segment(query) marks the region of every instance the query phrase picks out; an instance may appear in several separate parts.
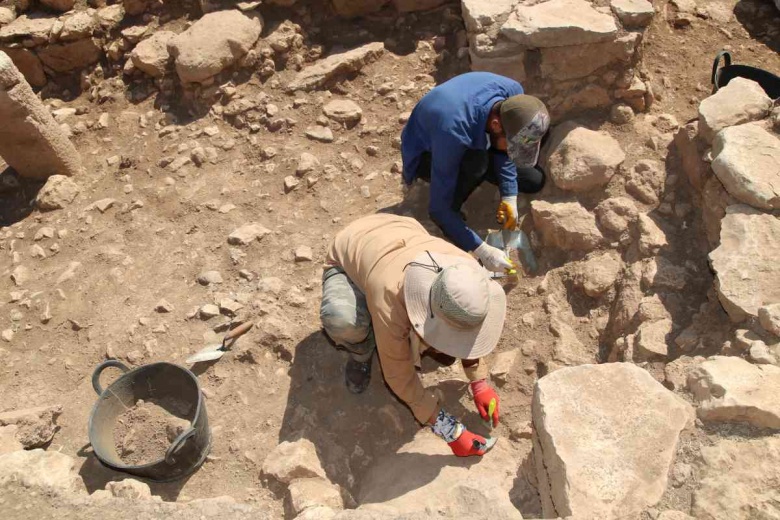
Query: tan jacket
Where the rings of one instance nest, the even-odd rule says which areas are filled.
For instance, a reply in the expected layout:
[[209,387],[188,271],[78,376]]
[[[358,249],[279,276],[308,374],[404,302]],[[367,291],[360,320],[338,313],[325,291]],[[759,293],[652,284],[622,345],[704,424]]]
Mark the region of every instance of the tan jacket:
[[[419,360],[420,351],[414,352],[410,343],[411,324],[408,318],[403,292],[404,268],[420,254],[427,251],[459,256],[470,261],[477,262],[471,256],[448,242],[432,236],[415,219],[385,214],[376,214],[356,220],[338,233],[328,251],[327,265],[341,267],[347,275],[365,294],[372,321],[384,378],[395,394],[408,404],[418,421],[426,424],[439,410],[438,398],[432,391],[424,388],[416,371],[415,363]],[[487,366],[482,360],[478,365],[465,369],[467,376],[471,381],[486,378]],[[425,343],[419,342],[423,350]]]

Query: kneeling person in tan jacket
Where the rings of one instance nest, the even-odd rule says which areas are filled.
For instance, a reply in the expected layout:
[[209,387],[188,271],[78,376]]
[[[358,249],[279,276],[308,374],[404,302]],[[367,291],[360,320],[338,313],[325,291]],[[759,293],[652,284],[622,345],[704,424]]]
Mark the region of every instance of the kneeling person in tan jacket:
[[430,426],[436,434],[444,439],[458,456],[483,455],[488,448],[485,438],[472,433],[444,409],[433,391],[424,388],[416,370],[421,352],[429,348],[462,360],[464,370],[470,381],[476,407],[484,420],[491,420],[495,426],[499,419],[499,397],[486,381],[487,367],[480,359],[494,349],[501,335],[506,311],[506,302],[503,290],[471,256],[448,242],[432,236],[414,219],[392,215],[380,214],[362,218],[352,223],[337,234],[328,252],[327,265],[323,276],[322,325],[329,337],[352,354],[346,368],[346,383],[351,392],[362,393],[370,381],[372,354],[378,350],[384,378],[394,393],[410,407],[417,420]]

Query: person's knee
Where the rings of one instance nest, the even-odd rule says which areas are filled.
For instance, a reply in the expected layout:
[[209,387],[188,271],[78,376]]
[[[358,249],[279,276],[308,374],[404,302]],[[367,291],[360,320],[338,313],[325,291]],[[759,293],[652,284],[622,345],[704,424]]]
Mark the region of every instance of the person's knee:
[[358,311],[353,307],[349,309],[331,306],[322,306],[320,314],[321,323],[328,335],[338,344],[356,344],[365,340],[369,333],[371,328],[370,317]]
[[532,167],[518,168],[518,190],[523,193],[536,193],[542,190],[545,184],[546,179],[546,175],[543,169],[539,165]]

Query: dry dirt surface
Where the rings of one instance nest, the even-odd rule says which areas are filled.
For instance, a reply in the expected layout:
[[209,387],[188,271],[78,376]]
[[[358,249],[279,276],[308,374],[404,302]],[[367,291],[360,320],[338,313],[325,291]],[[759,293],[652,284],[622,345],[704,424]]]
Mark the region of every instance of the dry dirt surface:
[[[191,366],[202,386],[213,436],[212,451],[203,466],[189,478],[166,484],[149,482],[152,493],[169,502],[225,496],[263,509],[271,518],[291,517],[279,488],[260,473],[264,458],[281,442],[307,438],[314,443],[328,479],[355,495],[370,466],[411,440],[420,428],[407,408],[384,385],[378,360],[370,387],[362,396],[350,395],[342,381],[346,354],[333,349],[319,329],[320,269],[330,240],[339,229],[356,218],[379,211],[416,216],[434,234],[440,234],[425,214],[424,197],[404,199],[401,187],[399,137],[409,111],[430,88],[469,68],[468,55],[457,54],[463,27],[458,3],[406,16],[384,11],[356,21],[336,19],[320,6],[304,3],[293,8],[270,7],[263,11],[267,32],[285,20],[300,24],[307,64],[334,50],[385,41],[386,53],[358,73],[344,76],[329,89],[287,94],[282,87],[296,72],[293,63],[280,63],[271,79],[237,73],[211,108],[177,101],[175,93],[148,95],[149,83],[126,80],[103,63],[88,78],[102,93],[96,98],[65,81],[44,91],[44,101],[53,108],[76,108],[76,113],[63,120],[75,131],[72,137],[85,165],[77,198],[62,210],[41,213],[29,204],[40,185],[0,186],[0,411],[62,403],[61,428],[46,449],[75,457],[87,491],[94,492],[125,476],[100,465],[89,446],[87,424],[96,396],[90,380],[94,367],[108,357],[135,366],[160,361],[179,363],[205,346],[219,342],[232,321],[246,318],[256,323],[219,361]],[[612,343],[610,313],[615,294],[590,296],[578,289],[574,264],[586,256],[546,249],[528,217],[524,228],[531,235],[540,267],[510,291],[505,332],[489,363],[504,352],[517,351],[511,372],[493,376],[502,400],[502,422],[493,434],[528,455],[534,381],[562,364],[555,347],[572,331],[594,363],[607,361]],[[669,114],[681,125],[695,117],[699,102],[710,94],[710,62],[719,48],[731,49],[736,61],[780,72],[780,17],[771,2],[755,0],[707,2],[686,24],[673,22],[676,8],[666,1],[654,2],[657,13],[645,37],[642,72],[652,84],[656,100],[648,115]],[[681,209],[665,214],[663,256],[687,272],[684,290],[665,291],[661,301],[679,333],[695,322],[702,332],[698,355],[716,354],[733,331],[715,296],[702,217],[670,141],[653,139],[644,113],[628,126],[611,123],[608,110],[578,114],[579,122],[612,135],[626,153],[624,172],[645,158],[661,162],[667,181],[660,198]],[[476,414],[461,371],[424,358],[422,378],[426,385],[439,384],[451,411],[477,433],[487,433]],[[465,205],[470,225],[484,234],[493,224],[496,189],[485,185]],[[700,448],[728,435],[710,426],[685,435],[678,448],[680,462],[696,461]],[[323,115],[323,105],[334,99],[352,100],[363,110],[359,125],[338,125]],[[542,507],[531,485],[520,475],[510,498],[526,518],[542,517]],[[272,129],[230,116],[227,108],[242,100],[284,124]],[[681,485],[669,488],[659,508],[690,510],[695,481],[681,477]],[[184,2],[155,11],[153,28],[181,27],[188,18]],[[131,421],[125,425],[163,451],[168,444],[163,417],[145,422],[152,434]],[[602,189],[583,195],[581,202],[590,211],[606,198],[625,195],[626,187],[616,178]],[[242,244],[227,239],[237,229],[254,222],[266,229],[258,239]],[[563,192],[550,183],[527,201],[560,199]],[[555,325],[556,313],[564,304],[573,314],[565,331]],[[154,456],[138,444],[126,461],[137,463]],[[331,129],[331,143],[306,136],[307,129]],[[664,383],[664,363],[647,362],[642,365]],[[303,152],[317,159],[300,173]],[[745,439],[762,434],[748,429],[733,436]],[[684,353],[672,345],[668,362]],[[125,446],[127,431],[121,431],[116,446]],[[107,370],[104,385],[119,373]],[[40,511],[59,511],[48,503]]]
[[142,465],[158,461],[164,458],[167,450],[173,440],[185,429],[189,426],[189,421],[176,416],[160,405],[152,401],[146,402],[139,400],[135,405],[129,408],[118,417],[114,429],[115,447],[123,462],[129,465]]

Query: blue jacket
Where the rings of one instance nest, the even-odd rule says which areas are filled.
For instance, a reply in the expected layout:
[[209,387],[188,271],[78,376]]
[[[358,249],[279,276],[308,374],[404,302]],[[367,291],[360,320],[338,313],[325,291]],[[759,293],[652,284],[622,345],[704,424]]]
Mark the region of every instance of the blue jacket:
[[[421,99],[414,109],[402,133],[403,181],[410,185],[416,177],[421,155],[425,152],[431,152],[432,160],[429,212],[432,219],[452,238],[456,245],[466,251],[472,251],[482,243],[482,239],[473,231],[467,227],[460,215],[452,207],[461,161],[467,149],[486,150],[490,144],[486,129],[487,120],[491,109],[495,103],[524,92],[520,83],[502,76],[485,72],[470,72],[456,77],[434,88]],[[517,172],[514,164],[505,153],[494,150],[494,168],[501,196],[509,196],[518,194]]]

